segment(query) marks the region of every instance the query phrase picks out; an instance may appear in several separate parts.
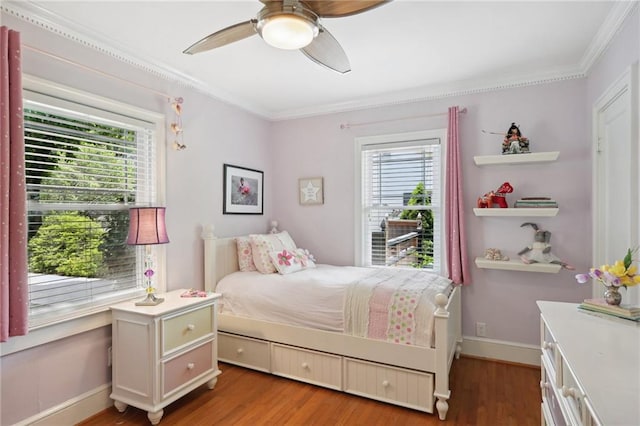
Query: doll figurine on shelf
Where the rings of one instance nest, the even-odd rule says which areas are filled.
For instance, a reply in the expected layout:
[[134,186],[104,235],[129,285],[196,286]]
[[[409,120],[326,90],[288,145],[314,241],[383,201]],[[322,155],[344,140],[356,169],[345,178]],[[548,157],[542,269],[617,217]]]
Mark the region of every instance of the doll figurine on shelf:
[[529,153],[529,140],[521,134],[519,127],[514,123],[512,123],[505,136],[503,141],[502,148],[502,154],[514,154]]

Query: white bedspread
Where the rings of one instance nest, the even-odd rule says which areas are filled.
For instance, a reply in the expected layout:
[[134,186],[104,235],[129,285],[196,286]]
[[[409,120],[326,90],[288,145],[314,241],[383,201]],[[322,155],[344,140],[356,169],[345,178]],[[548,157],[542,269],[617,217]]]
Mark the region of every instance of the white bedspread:
[[[221,312],[260,320],[331,331],[344,332],[358,336],[385,339],[386,330],[382,330],[380,322],[369,325],[369,312],[387,310],[385,298],[397,296],[391,289],[392,275],[401,271],[371,268],[335,266],[319,264],[317,267],[285,275],[254,272],[237,272],[227,275],[217,284],[216,292],[222,294]],[[409,292],[420,281],[427,283],[429,288],[420,293],[419,304],[415,311],[415,322],[420,325],[412,345],[431,346],[431,330],[433,326],[433,297],[439,292],[445,292],[450,280],[416,270],[400,272],[400,282]],[[422,281],[419,276],[428,277]]]

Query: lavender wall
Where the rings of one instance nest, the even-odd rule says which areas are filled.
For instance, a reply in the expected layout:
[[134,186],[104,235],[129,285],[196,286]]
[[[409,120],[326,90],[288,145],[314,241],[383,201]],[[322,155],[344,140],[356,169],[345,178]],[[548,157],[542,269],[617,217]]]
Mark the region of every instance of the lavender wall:
[[76,335],[28,350],[1,357],[0,372],[1,376],[0,395],[1,410],[0,425],[10,425],[69,400],[73,399],[84,393],[102,386],[111,381],[111,368],[107,366],[107,349],[111,344],[111,331],[109,326]]

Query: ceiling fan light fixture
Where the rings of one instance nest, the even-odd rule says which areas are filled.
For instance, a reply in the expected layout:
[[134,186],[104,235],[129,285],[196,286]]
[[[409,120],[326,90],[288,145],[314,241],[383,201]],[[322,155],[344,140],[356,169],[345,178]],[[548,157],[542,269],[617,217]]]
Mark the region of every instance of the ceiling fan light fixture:
[[261,26],[261,37],[269,44],[277,48],[289,50],[300,49],[310,44],[318,33],[318,27],[312,22],[302,17],[290,13],[271,17],[265,19]]

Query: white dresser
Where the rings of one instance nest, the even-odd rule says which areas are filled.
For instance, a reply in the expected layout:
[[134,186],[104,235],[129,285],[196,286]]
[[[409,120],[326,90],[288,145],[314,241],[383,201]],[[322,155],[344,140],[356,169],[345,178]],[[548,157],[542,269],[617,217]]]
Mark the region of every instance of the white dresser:
[[178,290],[161,295],[166,300],[157,306],[135,306],[135,300],[112,306],[112,350],[113,360],[111,397],[117,409],[122,412],[129,405],[146,410],[150,421],[154,425],[160,423],[164,407],[196,388],[206,383],[211,390],[215,386],[219,372],[217,359],[217,299],[221,296],[216,294],[205,297],[180,297],[185,290]]
[[537,301],[541,315],[541,335],[542,349],[541,372],[542,408],[542,424],[557,425],[576,425],[631,426],[640,425],[640,324],[623,319],[578,311],[578,304],[558,302]]

